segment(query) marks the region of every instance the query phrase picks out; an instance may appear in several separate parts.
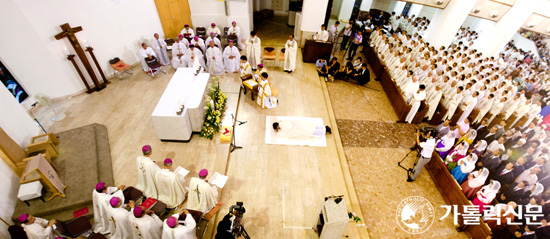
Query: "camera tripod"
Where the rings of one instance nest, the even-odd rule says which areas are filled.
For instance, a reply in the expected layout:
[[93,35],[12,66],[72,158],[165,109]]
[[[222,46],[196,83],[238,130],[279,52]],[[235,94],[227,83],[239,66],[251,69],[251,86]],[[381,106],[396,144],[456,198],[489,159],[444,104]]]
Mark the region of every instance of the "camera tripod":
[[237,238],[251,239],[247,232],[246,231],[243,224],[242,223],[242,218],[240,213],[238,212],[236,212],[234,222],[235,226],[232,234]]
[[[398,166],[402,168],[407,171],[407,178],[410,180],[412,180],[411,176],[414,174],[413,170],[415,166],[416,166],[421,155],[417,150],[417,147],[415,146],[413,147],[412,147],[410,151],[398,162]],[[412,152],[416,151],[417,151],[417,154],[415,158],[414,164],[413,164],[412,168],[406,168],[402,165],[401,164]]]

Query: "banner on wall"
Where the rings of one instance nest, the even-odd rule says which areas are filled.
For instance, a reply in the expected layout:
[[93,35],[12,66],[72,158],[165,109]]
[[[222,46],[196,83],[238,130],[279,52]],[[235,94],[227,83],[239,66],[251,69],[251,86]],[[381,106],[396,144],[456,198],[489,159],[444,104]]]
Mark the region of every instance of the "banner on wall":
[[21,103],[25,101],[28,97],[28,95],[22,87],[11,74],[3,64],[4,63],[0,62],[0,80],[3,84],[10,92],[16,99],[19,103]]

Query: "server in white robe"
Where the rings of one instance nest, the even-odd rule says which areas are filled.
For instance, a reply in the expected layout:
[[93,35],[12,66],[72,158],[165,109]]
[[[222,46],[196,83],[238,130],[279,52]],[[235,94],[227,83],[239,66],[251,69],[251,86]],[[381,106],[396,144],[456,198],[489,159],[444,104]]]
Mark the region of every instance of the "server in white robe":
[[411,99],[408,103],[412,106],[405,120],[408,123],[412,123],[413,120],[421,104],[421,101],[425,99],[426,98],[425,85],[420,85],[418,91],[414,93],[412,98]]
[[237,47],[233,45],[235,44],[234,43],[231,39],[228,46],[224,49],[223,54],[224,59],[225,71],[231,73],[237,73],[239,72],[240,60],[240,53]]
[[18,220],[26,233],[27,237],[30,239],[52,239],[56,238],[54,233],[53,226],[57,221],[53,219],[49,221],[41,218],[38,218],[28,214],[23,214],[19,216]]
[[211,41],[207,50],[206,49],[206,54],[208,66],[208,72],[213,75],[222,75],[224,72],[223,56],[221,50],[216,46],[215,45],[213,41]]
[[123,185],[118,187],[107,187],[104,182],[100,182],[96,184],[95,190],[93,190],[93,200],[94,220],[94,224],[93,231],[97,233],[106,234],[111,233],[111,226],[109,220],[109,202],[111,198],[115,196],[120,198],[124,198],[122,190],[125,186]]
[[124,199],[117,197],[112,197],[109,202],[111,206],[108,212],[110,216],[109,221],[110,219],[111,225],[111,234],[110,239],[133,239],[132,225],[130,221],[131,213],[122,207],[123,203],[124,203]]
[[215,36],[217,35],[221,35],[221,31],[220,30],[216,25],[215,23],[211,23],[211,25],[207,30],[208,33],[212,33],[212,32],[216,34]]
[[178,206],[183,203],[187,191],[185,187],[185,180],[182,175],[171,171],[172,161],[169,157],[164,160],[164,168],[157,173],[156,177],[158,188],[158,200],[166,203],[169,208],[173,208]]
[[463,108],[463,113],[459,119],[458,122],[462,122],[466,118],[469,116],[477,104],[477,99],[478,93],[477,91],[472,94],[473,95],[468,96],[464,99],[462,103]]
[[284,71],[290,73],[295,70],[296,66],[297,43],[295,39],[293,34],[291,34],[285,45],[284,66]]
[[261,63],[261,41],[259,37],[257,37],[256,33],[257,32],[253,31],[250,34],[250,38],[246,40],[246,54],[249,62],[253,68],[253,70],[256,70],[256,66]]
[[426,114],[426,118],[427,116],[428,120],[431,120],[438,106],[442,96],[442,92],[443,93],[439,84],[437,85],[436,85],[434,90],[430,92],[427,96],[427,103],[429,107],[429,109],[427,113]]
[[490,94],[487,96],[488,97],[483,99],[478,103],[477,107],[479,110],[480,111],[478,115],[474,120],[473,123],[476,124],[480,123],[481,121],[489,111],[491,108],[493,104],[494,98],[494,94]]
[[190,209],[200,211],[204,213],[208,213],[217,203],[218,193],[217,187],[208,183],[206,179],[208,172],[205,168],[199,171],[199,178],[195,177],[191,179],[189,186],[189,194],[187,204],[187,208]]
[[202,52],[205,52],[206,48],[205,44],[203,39],[196,36],[191,40],[190,44],[196,45],[195,46],[195,48],[199,47]]
[[213,32],[210,32],[210,36],[205,40],[205,45],[208,46],[209,46],[211,41],[213,41],[218,48],[221,49],[222,49],[221,43],[219,39],[214,35],[217,35]]
[[176,69],[180,67],[186,67],[186,61],[184,55],[187,49],[185,45],[181,40],[179,37],[175,37],[175,42],[172,46],[172,65],[174,69]]
[[150,210],[145,210],[141,206],[135,207],[135,203],[128,203],[132,209],[131,211],[134,216],[130,216],[132,226],[133,230],[133,239],[145,239],[162,238],[162,231],[163,223],[161,219]]
[[456,95],[455,93],[449,100],[446,107],[448,110],[444,117],[443,116],[443,120],[451,119],[453,116],[458,106],[461,102],[462,100],[462,96],[461,91],[462,93],[463,87],[461,86],[459,86],[456,91]]
[[170,62],[169,57],[167,51],[167,45],[164,39],[159,39],[159,34],[155,33],[154,35],[154,39],[152,40],[152,44],[151,44],[155,53],[158,57],[157,58],[162,65],[168,65]]
[[186,24],[185,24],[183,29],[182,29],[181,33],[185,38],[190,39],[194,38],[195,34],[193,29],[188,26],[190,25]]
[[[162,239],[197,239],[196,234],[196,223],[194,219],[190,213],[186,209],[182,209],[184,210],[179,214],[174,214],[170,217],[166,219],[163,225]],[[182,222],[178,222],[179,217],[183,214],[185,215],[185,219],[183,224],[179,224]]]
[[201,51],[196,47],[192,44],[191,43],[185,54],[186,63],[187,67],[196,67],[194,66],[195,62],[195,59],[198,59],[198,62],[200,66],[204,69],[205,69],[204,57]]
[[233,21],[231,27],[229,27],[228,31],[228,35],[236,35],[237,37],[237,44],[236,46],[241,49],[244,49],[244,46],[242,42],[240,34],[241,34],[241,30],[240,29],[237,25],[235,21]]
[[136,158],[138,173],[138,182],[136,188],[142,191],[146,197],[150,197],[157,198],[157,188],[155,180],[156,173],[161,169],[150,157],[152,153],[152,149],[150,145],[146,145],[141,148],[143,155]]
[[150,70],[145,60],[145,58],[149,57],[151,56],[156,57],[156,55],[154,51],[151,47],[148,47],[146,43],[142,43],[141,45],[142,47],[139,52],[139,55],[143,71],[147,72]]
[[258,90],[258,92],[257,103],[263,108],[273,108],[277,106],[278,101],[272,94],[271,84],[268,81],[268,73],[265,72],[261,74]]

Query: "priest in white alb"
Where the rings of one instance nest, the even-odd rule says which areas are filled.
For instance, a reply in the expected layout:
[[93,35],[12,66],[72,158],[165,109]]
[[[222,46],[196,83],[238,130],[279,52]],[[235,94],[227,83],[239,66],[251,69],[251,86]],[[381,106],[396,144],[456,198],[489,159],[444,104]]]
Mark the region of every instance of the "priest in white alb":
[[219,39],[217,38],[215,33],[214,32],[210,32],[210,36],[205,40],[205,44],[207,47],[211,44],[208,44],[212,41],[214,42],[216,46],[220,49],[222,49],[221,43]]
[[118,187],[107,187],[104,182],[100,182],[96,184],[95,190],[93,190],[93,200],[94,220],[94,224],[93,231],[97,233],[106,234],[111,233],[111,226],[109,220],[109,211],[110,207],[109,202],[112,197],[124,198],[122,190],[126,186],[122,185]]
[[132,225],[130,221],[131,213],[122,207],[125,199],[117,197],[112,197],[109,202],[111,206],[108,212],[110,216],[109,221],[110,219],[111,225],[111,232],[110,239],[133,239]]
[[196,210],[205,213],[209,212],[217,203],[218,194],[217,187],[209,183],[206,179],[208,172],[205,168],[199,171],[199,178],[195,177],[191,179],[189,186],[189,194],[187,204],[188,209]]
[[229,73],[237,73],[239,72],[240,60],[240,53],[237,47],[233,45],[235,44],[234,43],[231,39],[228,46],[224,49],[223,53],[224,61],[225,71]]
[[156,173],[161,169],[150,157],[152,153],[152,149],[150,145],[144,145],[142,149],[143,156],[140,156],[136,159],[138,172],[138,180],[136,188],[142,191],[146,197],[150,197],[157,198],[157,188],[155,180]]
[[169,57],[167,51],[167,45],[164,39],[159,39],[159,34],[155,33],[154,35],[154,39],[152,41],[152,47],[156,54],[160,64],[164,65],[168,65],[170,62]]
[[156,177],[158,188],[158,200],[166,203],[169,208],[174,208],[178,206],[183,203],[187,191],[185,187],[185,181],[182,175],[171,171],[172,165],[172,161],[169,157],[164,160],[164,168],[157,173]]
[[411,102],[411,98],[412,99],[414,94],[418,91],[420,85],[417,76],[413,76],[412,80],[407,83],[403,86],[403,93],[404,97],[407,102]]
[[439,84],[437,84],[433,90],[427,94],[427,102],[429,109],[427,113],[426,114],[427,119],[428,117],[428,122],[432,118],[438,106],[442,96],[442,92],[441,88]]
[[444,117],[443,116],[443,120],[451,119],[462,100],[462,94],[461,94],[463,87],[461,86],[457,88],[456,93],[457,94],[452,95],[448,102],[446,107],[448,110]]
[[148,47],[146,43],[142,43],[141,45],[142,47],[139,51],[140,63],[141,61],[142,69],[143,71],[147,72],[150,70],[145,60],[145,58],[150,57],[155,57],[156,59],[156,55],[154,51],[151,47]]
[[205,68],[204,59],[202,52],[196,47],[192,44],[191,43],[185,54],[185,56],[187,67],[192,67],[192,68],[196,67],[194,66],[197,62],[203,69]]
[[410,123],[412,123],[413,120],[420,107],[422,100],[426,99],[425,85],[420,85],[418,91],[414,93],[409,103],[411,106],[411,108],[405,120],[405,122]]
[[293,34],[291,34],[285,45],[284,62],[284,71],[290,73],[295,70],[296,66],[297,43],[295,39]]
[[210,41],[208,49],[207,48],[206,53],[208,68],[208,72],[213,75],[222,75],[224,72],[223,56],[221,50],[216,46],[215,45],[214,41]]
[[179,37],[175,37],[175,42],[172,46],[172,65],[174,69],[176,69],[180,67],[186,67],[186,64],[184,55],[187,49],[185,45],[180,39]]
[[261,63],[261,41],[259,37],[258,38],[255,31],[251,31],[250,36],[250,38],[246,40],[246,54],[249,62],[254,70],[256,70],[256,66]]
[[133,232],[133,239],[146,239],[161,238],[162,234],[162,229],[163,223],[161,219],[153,212],[149,210],[145,210],[143,207],[139,206],[136,207],[134,202],[130,202],[129,205],[132,209],[131,210],[132,216],[130,216]]
[[53,227],[56,222],[55,218],[49,221],[44,219],[35,217],[31,215],[27,214],[23,214],[18,217],[18,220],[25,231],[26,235],[29,239],[52,239],[56,238]]
[[[184,210],[179,214],[174,214],[170,217],[165,220],[163,226],[162,239],[197,239],[196,234],[196,223],[194,219],[190,213],[186,209],[182,209]],[[178,219],[183,214],[185,219],[182,224]]]
[[481,122],[481,121],[489,111],[491,108],[493,104],[494,98],[494,94],[490,94],[485,98],[481,99],[476,108],[480,109],[479,110],[479,112],[477,116],[473,121],[474,124],[477,124]]

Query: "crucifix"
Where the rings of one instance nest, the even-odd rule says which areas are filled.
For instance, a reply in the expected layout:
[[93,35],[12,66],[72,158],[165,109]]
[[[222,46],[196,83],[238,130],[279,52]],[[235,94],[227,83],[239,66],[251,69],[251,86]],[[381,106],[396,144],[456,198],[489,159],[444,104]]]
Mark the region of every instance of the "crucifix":
[[[82,27],[80,26],[72,28],[71,29],[70,25],[67,23],[60,25],[60,26],[63,31],[54,37],[58,40],[62,39],[66,37],[69,41],[73,47],[76,53],[80,59],[86,70],[92,79],[95,86],[94,90],[98,91],[106,87],[105,85],[100,83],[94,72],[92,66],[87,58],[85,53],[77,38],[76,37],[75,33],[82,31]],[[85,81],[85,86],[87,84]],[[101,71],[101,69],[98,70]],[[77,69],[79,72],[78,68]]]
[[200,194],[201,194],[199,190],[198,189],[198,184],[195,190],[192,191],[195,191],[197,194],[198,201],[200,204]]

